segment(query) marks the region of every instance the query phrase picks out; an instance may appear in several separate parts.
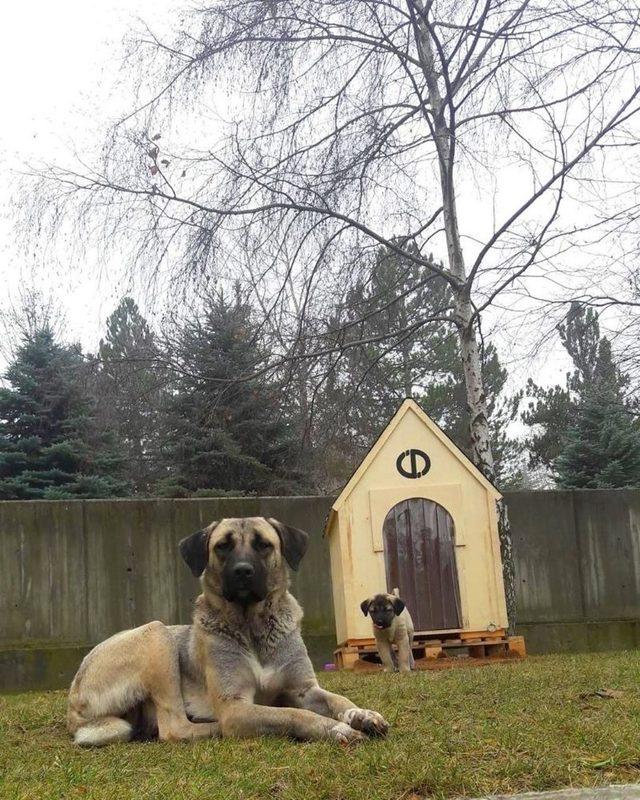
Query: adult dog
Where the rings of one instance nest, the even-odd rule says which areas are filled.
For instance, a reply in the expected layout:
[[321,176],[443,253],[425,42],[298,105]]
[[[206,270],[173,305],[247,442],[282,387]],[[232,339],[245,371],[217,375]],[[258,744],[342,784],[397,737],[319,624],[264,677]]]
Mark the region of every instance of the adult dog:
[[400,672],[410,672],[414,666],[414,660],[412,650],[414,631],[413,621],[405,604],[398,595],[398,589],[394,589],[393,594],[382,593],[374,595],[361,603],[361,610],[365,616],[370,615],[372,621],[375,640],[380,658],[386,671],[395,671],[394,655],[392,645],[396,645],[398,649],[398,667]]
[[269,518],[233,518],[216,522],[179,542],[180,553],[194,575],[200,577],[203,592],[196,600],[192,625],[167,626],[158,621],[117,634],[95,647],[84,659],[72,683],[69,696],[67,724],[78,745],[96,746],[137,737],[157,736],[163,740],[180,740],[211,736],[251,737],[272,734],[306,740],[331,740],[343,743],[364,739],[364,734],[385,735],[389,726],[379,713],[358,708],[345,697],[327,692],[319,686],[300,633],[302,610],[290,593],[287,565],[296,570],[309,542],[306,533]]

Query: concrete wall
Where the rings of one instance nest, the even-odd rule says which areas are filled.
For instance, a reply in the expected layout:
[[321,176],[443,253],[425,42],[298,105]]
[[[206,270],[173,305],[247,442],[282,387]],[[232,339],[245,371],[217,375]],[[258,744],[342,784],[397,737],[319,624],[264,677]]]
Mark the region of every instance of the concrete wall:
[[518,606],[518,628],[526,636],[529,652],[631,648],[640,647],[640,489],[622,489],[507,493],[507,498],[513,537]]
[[292,590],[304,606],[306,631],[318,635],[333,635],[334,623],[331,596],[329,558],[321,533],[332,501],[327,497],[180,500],[141,500],[49,502],[0,502],[0,643],[56,641],[71,643],[94,643],[121,629],[138,625],[152,619],[174,622],[190,622],[192,603],[200,587],[178,555],[178,541],[217,518],[245,515],[277,517],[310,533],[310,547],[298,573],[292,573]]
[[[331,503],[331,497],[177,500],[143,500],[48,502],[0,502],[0,689],[66,685],[87,645],[98,641],[116,631],[154,619],[175,622],[188,621],[198,585],[177,554],[178,540],[220,516],[270,515],[307,530],[311,535],[310,549],[298,573],[293,575],[293,591],[305,609],[305,634],[317,665],[330,658],[334,637],[334,622],[328,552],[321,534]],[[526,636],[529,652],[640,647],[640,489],[632,490],[510,493],[506,496],[513,533],[518,599],[518,629]],[[68,647],[51,655],[51,645]]]

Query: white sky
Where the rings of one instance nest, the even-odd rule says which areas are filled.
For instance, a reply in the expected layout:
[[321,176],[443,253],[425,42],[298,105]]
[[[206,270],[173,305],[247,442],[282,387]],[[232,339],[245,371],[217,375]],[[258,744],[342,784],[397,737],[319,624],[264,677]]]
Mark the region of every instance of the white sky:
[[126,289],[119,280],[98,282],[88,276],[79,263],[49,264],[42,270],[42,255],[38,259],[18,246],[12,213],[16,175],[25,164],[64,159],[74,146],[82,153],[82,143],[99,141],[99,134],[116,115],[120,105],[114,88],[119,72],[123,36],[143,18],[160,27],[184,3],[173,0],[59,0],[53,3],[42,0],[27,3],[5,3],[0,14],[0,76],[0,96],[3,112],[0,130],[0,311],[16,300],[19,283],[24,281],[48,293],[53,292],[65,309],[67,338],[79,340],[86,346],[95,345],[105,319]]
[[[0,312],[15,299],[20,281],[24,280],[43,289],[45,293],[53,291],[65,309],[67,338],[81,341],[85,348],[95,347],[107,316],[127,288],[118,274],[97,281],[74,262],[47,264],[43,273],[41,253],[36,263],[33,253],[20,251],[11,216],[12,188],[15,172],[25,163],[61,159],[74,145],[81,154],[83,143],[99,141],[100,131],[119,114],[120,99],[114,90],[125,33],[141,18],[162,29],[186,5],[184,0],[59,0],[55,3],[34,0],[29,3],[5,3],[1,13],[0,73],[3,121],[0,127]],[[547,382],[562,381],[567,364],[560,347],[535,365],[519,364],[512,374],[515,383],[521,383],[533,369],[536,380]],[[509,337],[498,341],[503,358],[508,366],[510,347]]]

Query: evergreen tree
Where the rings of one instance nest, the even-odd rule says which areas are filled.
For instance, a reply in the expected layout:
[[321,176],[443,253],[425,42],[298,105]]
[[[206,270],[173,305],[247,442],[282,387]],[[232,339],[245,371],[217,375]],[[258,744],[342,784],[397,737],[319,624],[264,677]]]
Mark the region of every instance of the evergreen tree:
[[548,388],[537,385],[533,380],[529,379],[524,393],[528,399],[528,407],[521,415],[521,419],[531,430],[525,441],[525,446],[529,454],[529,464],[533,469],[543,467],[550,471],[553,464],[563,451],[566,434],[577,412],[579,400],[569,389],[558,385]]
[[99,369],[96,379],[97,415],[101,424],[112,432],[125,465],[127,476],[137,493],[148,493],[157,479],[161,477],[159,415],[166,375],[157,362],[158,353],[153,333],[132,298],[124,297],[107,321],[107,332],[99,347]]
[[127,486],[118,476],[121,462],[108,439],[94,425],[92,401],[85,387],[86,369],[79,349],[58,344],[49,324],[23,334],[23,339],[14,359],[4,376],[11,386],[0,389],[0,499],[58,499],[78,497],[104,497],[126,493]]
[[610,344],[604,337],[599,343],[597,357],[591,371],[591,380],[589,386],[583,388],[584,396],[573,425],[569,429],[564,439],[562,452],[554,463],[558,485],[564,488],[613,488],[640,485],[640,428],[629,412],[624,399],[623,391],[626,381],[613,362]]
[[598,358],[598,350],[601,340],[598,316],[594,310],[575,303],[570,306],[566,319],[558,327],[560,341],[571,358],[574,370],[566,375],[566,386],[541,387],[530,378],[524,393],[529,400],[528,407],[521,415],[523,422],[533,430],[525,442],[530,455],[530,463],[532,467],[544,466],[549,470],[563,451],[568,429],[575,419],[578,408],[592,384]]
[[[394,253],[380,249],[364,277],[349,293],[342,309],[337,311],[330,326],[348,332],[335,342],[347,346],[339,366],[330,372],[323,393],[324,416],[317,427],[321,436],[330,432],[329,443],[318,448],[330,460],[325,472],[336,477],[335,487],[341,485],[406,396],[415,399],[465,453],[471,454],[471,447],[465,385],[458,339],[447,318],[451,314],[452,296],[446,281],[427,273],[413,262],[399,259]],[[497,399],[506,382],[506,372],[501,366],[495,348],[490,344],[485,348],[483,373],[496,440],[499,444],[495,453],[499,479],[503,483],[517,480],[518,444],[505,434],[510,415],[498,408]],[[367,341],[350,348],[350,343]]]
[[184,321],[177,333],[177,346],[172,356],[181,373],[173,394],[168,398],[166,410],[165,457],[170,477],[160,483],[159,492],[170,495],[270,493],[284,494],[296,491],[300,482],[294,466],[295,439],[281,416],[281,397],[278,389],[250,377],[263,362],[264,356],[258,330],[250,307],[237,292],[231,302],[220,291],[204,299],[204,308]]
[[567,374],[565,386],[541,387],[529,380],[526,392],[529,398],[529,407],[522,415],[523,421],[534,429],[527,441],[532,466],[543,465],[551,471],[559,486],[588,488],[638,485],[640,477],[638,469],[640,444],[638,426],[625,395],[628,379],[615,365],[609,341],[601,336],[597,312],[573,303],[565,320],[558,328],[561,341],[572,360],[574,369]]

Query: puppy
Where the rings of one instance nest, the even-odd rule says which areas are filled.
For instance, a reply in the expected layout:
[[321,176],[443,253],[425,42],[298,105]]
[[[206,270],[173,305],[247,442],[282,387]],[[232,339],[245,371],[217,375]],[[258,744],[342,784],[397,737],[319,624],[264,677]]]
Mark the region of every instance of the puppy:
[[398,649],[398,664],[400,672],[409,672],[414,666],[412,647],[414,632],[413,622],[404,602],[398,597],[398,589],[394,589],[393,594],[377,594],[361,602],[361,610],[365,616],[370,615],[373,625],[373,630],[379,655],[386,671],[396,671],[392,644],[396,645]]

